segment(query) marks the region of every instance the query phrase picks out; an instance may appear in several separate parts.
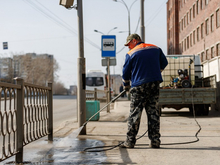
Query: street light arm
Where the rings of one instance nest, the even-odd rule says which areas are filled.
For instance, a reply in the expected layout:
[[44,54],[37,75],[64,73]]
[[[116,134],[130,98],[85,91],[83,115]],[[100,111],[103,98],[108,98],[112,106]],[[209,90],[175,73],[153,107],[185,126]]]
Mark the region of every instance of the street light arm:
[[94,32],[100,33],[104,35],[105,34],[95,29]]
[[113,30],[117,29],[117,27],[114,27],[114,28],[110,30],[107,34],[107,35]]
[[129,9],[128,7],[124,1],[125,0],[117,1],[119,0],[114,0],[112,1],[123,3],[121,4],[125,5],[126,8],[128,13],[128,28],[129,36],[131,34],[130,25],[130,12],[131,8],[133,5],[137,0],[135,0],[131,5]]
[[131,5],[129,9],[130,12],[131,8],[133,5],[137,0],[135,0]]

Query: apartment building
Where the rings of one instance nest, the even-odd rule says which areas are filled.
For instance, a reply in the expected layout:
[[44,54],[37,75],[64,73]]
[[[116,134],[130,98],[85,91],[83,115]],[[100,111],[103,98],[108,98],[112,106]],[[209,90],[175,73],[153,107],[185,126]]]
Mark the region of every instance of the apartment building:
[[19,77],[23,78],[26,82],[34,83],[40,85],[42,85],[39,83],[47,84],[47,82],[53,82],[53,74],[54,70],[53,66],[54,64],[54,60],[53,55],[44,54],[40,54],[38,55],[34,53],[29,53],[25,54],[19,55],[14,55],[13,58],[1,58],[0,61],[0,81],[5,82],[12,82],[14,77]]
[[12,58],[7,57],[5,58],[0,58],[0,81],[1,81],[11,82],[12,76],[13,78],[12,69],[12,60],[13,62]]
[[[169,41],[173,38],[179,39],[179,45],[168,42],[168,54],[173,54],[173,52],[169,51],[171,43],[176,51],[179,49],[179,54],[187,55],[188,54],[196,54],[200,55],[201,61],[203,62],[211,59],[217,56],[220,56],[220,0],[168,0],[167,5],[167,9],[169,6],[169,11],[167,11],[167,23],[169,22],[171,24],[168,28],[172,34],[171,36],[167,35],[167,41]],[[173,17],[178,17],[178,33],[174,32],[170,27],[175,27],[177,22],[172,23],[168,19],[172,19],[172,15],[168,16],[170,11],[176,15]],[[178,6],[178,8],[174,7],[172,6]],[[175,9],[177,11],[171,11]]]

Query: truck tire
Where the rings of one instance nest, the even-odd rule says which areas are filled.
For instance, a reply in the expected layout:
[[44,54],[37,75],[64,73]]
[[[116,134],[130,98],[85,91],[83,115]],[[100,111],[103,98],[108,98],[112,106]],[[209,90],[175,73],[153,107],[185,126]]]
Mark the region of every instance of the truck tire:
[[[209,113],[209,105],[207,104],[196,104],[198,105],[194,105],[195,115],[198,116],[203,116],[201,115],[207,116]],[[191,107],[189,108],[191,113],[193,114],[193,107]]]
[[197,104],[196,105],[195,104],[193,109],[193,105],[189,107],[190,114],[193,115],[194,115],[194,112],[192,111],[195,111],[195,116],[199,116],[202,115],[203,107],[201,105]]
[[190,114],[193,115],[193,106],[190,106],[189,109]]
[[191,84],[189,80],[186,79],[182,81],[181,84],[183,88],[191,88],[192,85]]
[[208,104],[204,104],[203,107],[203,115],[208,116],[209,112],[209,105]]

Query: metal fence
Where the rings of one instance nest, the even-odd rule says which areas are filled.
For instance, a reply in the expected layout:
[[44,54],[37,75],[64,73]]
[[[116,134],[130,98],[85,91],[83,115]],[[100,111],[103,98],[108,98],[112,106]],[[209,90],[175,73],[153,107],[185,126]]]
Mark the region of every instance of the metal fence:
[[24,79],[16,78],[17,84],[13,84],[5,83],[0,82],[0,93],[1,91],[0,100],[0,149],[0,162],[10,157],[15,155],[15,163],[23,163],[23,147],[28,144],[43,137],[48,135],[48,140],[53,140],[53,122],[52,124],[53,116],[52,87],[52,83],[48,83],[48,87],[44,87],[27,83],[22,80]]
[[[109,97],[109,91],[99,90],[96,89],[98,88],[94,88],[94,91],[90,90],[88,90],[84,91],[86,92],[86,100],[97,100],[101,102],[106,102],[107,104],[110,100],[111,99],[107,97]],[[110,112],[110,106],[111,105],[107,106],[107,112]]]
[[98,89],[94,88],[94,91],[90,90],[86,90],[86,100],[99,100],[101,102],[106,102],[108,97],[108,91],[100,90],[96,90]]

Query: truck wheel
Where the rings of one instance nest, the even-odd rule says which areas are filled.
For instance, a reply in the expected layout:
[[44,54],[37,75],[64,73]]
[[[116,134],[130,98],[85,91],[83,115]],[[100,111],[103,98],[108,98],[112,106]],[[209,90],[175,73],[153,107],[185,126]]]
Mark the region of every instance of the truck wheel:
[[185,88],[190,88],[191,86],[191,84],[189,80],[183,80],[181,83],[182,87]]
[[189,110],[190,114],[193,115],[193,107],[191,106],[190,105]]
[[209,113],[209,105],[208,104],[204,104],[203,107],[203,115],[207,116]]
[[194,105],[195,115],[197,116],[201,116],[203,112],[203,105],[197,104],[198,105]]

